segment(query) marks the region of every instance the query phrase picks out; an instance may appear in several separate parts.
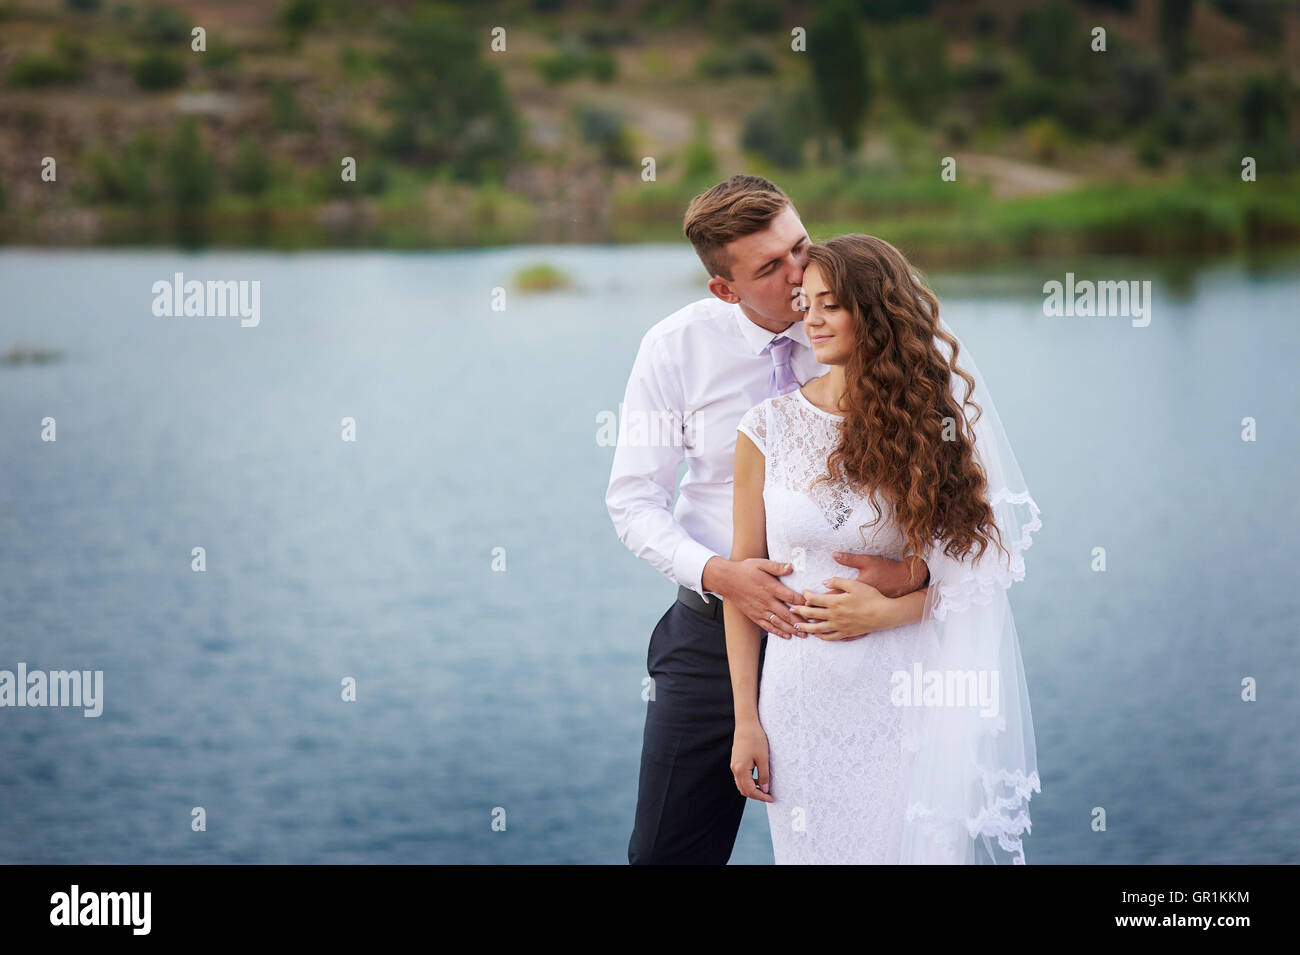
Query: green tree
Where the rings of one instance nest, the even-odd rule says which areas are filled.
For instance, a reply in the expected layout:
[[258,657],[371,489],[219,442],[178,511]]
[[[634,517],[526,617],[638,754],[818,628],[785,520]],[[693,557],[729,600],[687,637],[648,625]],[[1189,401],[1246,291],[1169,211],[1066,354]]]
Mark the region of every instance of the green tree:
[[171,45],[189,41],[191,28],[188,18],[182,13],[171,7],[160,5],[152,5],[144,11],[139,26],[140,35],[145,41]]
[[848,154],[855,152],[861,141],[861,129],[872,94],[868,70],[866,49],[862,41],[856,10],[848,0],[833,0],[819,9],[808,33],[808,55],[811,59],[815,93],[822,114]]
[[950,84],[946,45],[946,33],[941,25],[932,21],[914,20],[901,23],[890,31],[884,56],[888,88],[896,101],[917,120],[929,121],[946,98]]
[[1214,5],[1221,14],[1242,24],[1246,29],[1251,43],[1262,48],[1274,48],[1279,44],[1284,33],[1283,13],[1290,0],[1214,0]]
[[580,132],[584,141],[598,148],[605,163],[615,166],[630,165],[634,160],[632,139],[622,116],[617,110],[588,103],[580,103],[575,109]]
[[740,142],[742,149],[757,153],[781,169],[799,169],[803,163],[804,142],[813,134],[816,106],[810,90],[805,87],[790,93],[773,93],[747,114],[743,123]]
[[394,117],[381,143],[386,152],[400,160],[449,167],[457,178],[474,180],[500,173],[522,142],[522,128],[498,70],[480,60],[483,41],[480,31],[462,25],[454,14],[442,8],[430,8],[390,23],[386,31],[390,45],[381,60],[390,82],[384,104]]
[[270,186],[271,178],[271,167],[266,153],[251,135],[245,134],[238,141],[231,177],[234,187],[238,192],[255,197],[263,195]]
[[693,137],[685,149],[684,178],[689,181],[705,178],[714,178],[717,174],[717,164],[716,155],[711,144],[710,126],[707,114],[698,111],[693,118]]
[[1018,20],[1015,35],[1017,45],[1038,75],[1049,78],[1063,78],[1075,73],[1083,52],[1087,51],[1088,33],[1080,29],[1074,11],[1061,0],[1051,0],[1047,3],[1033,7],[1022,14]]
[[166,152],[166,170],[172,198],[178,207],[185,208],[201,207],[209,202],[215,190],[216,180],[216,170],[215,161],[203,145],[196,120],[193,116],[184,116],[176,126]]
[[1194,6],[1194,0],[1160,0],[1158,16],[1159,37],[1166,65],[1172,73],[1181,74],[1186,69],[1188,50],[1188,30]]
[[164,50],[152,50],[145,53],[134,65],[132,69],[133,78],[139,88],[143,90],[153,91],[170,89],[180,86],[184,81],[186,74],[185,64],[176,56]]
[[1289,133],[1289,103],[1291,88],[1287,75],[1280,71],[1274,75],[1254,75],[1247,80],[1240,95],[1239,113],[1241,118],[1243,139],[1241,152],[1255,157],[1261,165],[1281,170],[1293,168],[1297,161],[1296,152],[1291,143]]
[[290,33],[301,34],[314,26],[318,22],[320,14],[320,0],[291,0],[282,7],[280,13],[280,20],[282,24]]

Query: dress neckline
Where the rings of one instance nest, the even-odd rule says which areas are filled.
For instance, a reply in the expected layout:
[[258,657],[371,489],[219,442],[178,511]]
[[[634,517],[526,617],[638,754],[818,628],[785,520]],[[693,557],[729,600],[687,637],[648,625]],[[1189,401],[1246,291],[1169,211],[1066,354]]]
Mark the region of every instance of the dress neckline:
[[843,416],[831,413],[817,406],[805,395],[800,387],[797,391],[799,397],[807,407],[821,415],[839,421],[843,421]]

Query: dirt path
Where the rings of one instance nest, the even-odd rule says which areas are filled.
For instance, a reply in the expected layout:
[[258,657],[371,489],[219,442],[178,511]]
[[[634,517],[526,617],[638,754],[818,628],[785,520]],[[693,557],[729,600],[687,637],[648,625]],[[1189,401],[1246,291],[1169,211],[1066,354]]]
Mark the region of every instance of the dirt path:
[[973,153],[956,153],[958,179],[988,180],[994,197],[1005,198],[1042,194],[1074,188],[1083,181],[1077,174],[993,155]]

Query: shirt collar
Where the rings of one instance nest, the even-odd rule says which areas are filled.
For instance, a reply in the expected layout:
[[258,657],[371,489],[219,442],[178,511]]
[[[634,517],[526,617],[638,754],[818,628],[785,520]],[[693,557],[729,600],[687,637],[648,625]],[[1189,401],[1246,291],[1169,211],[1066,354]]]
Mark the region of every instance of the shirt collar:
[[733,307],[742,336],[753,353],[759,355],[777,337],[787,337],[796,343],[810,348],[802,320],[795,320],[785,331],[775,334],[759,326],[749,319],[737,303]]

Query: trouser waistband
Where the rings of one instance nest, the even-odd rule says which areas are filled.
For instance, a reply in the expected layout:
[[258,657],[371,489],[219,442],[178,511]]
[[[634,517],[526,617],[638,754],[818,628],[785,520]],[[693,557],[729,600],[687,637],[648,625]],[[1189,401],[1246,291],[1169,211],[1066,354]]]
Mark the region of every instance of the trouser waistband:
[[722,620],[722,599],[716,595],[711,595],[710,600],[706,603],[699,593],[689,588],[679,586],[677,600],[696,612],[711,619]]

